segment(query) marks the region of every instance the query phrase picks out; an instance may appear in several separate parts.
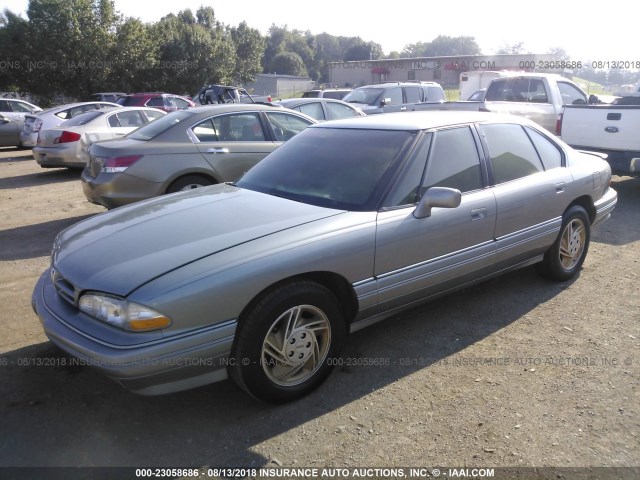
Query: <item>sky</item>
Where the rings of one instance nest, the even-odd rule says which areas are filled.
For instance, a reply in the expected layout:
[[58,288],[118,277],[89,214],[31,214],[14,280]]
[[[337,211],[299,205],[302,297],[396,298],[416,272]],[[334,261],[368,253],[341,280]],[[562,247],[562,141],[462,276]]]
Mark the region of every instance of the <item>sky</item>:
[[[609,62],[633,62],[634,70],[640,66],[640,46],[630,39],[637,30],[636,19],[640,10],[634,3],[617,4],[616,11],[606,12],[606,4],[599,3],[595,9],[586,2],[568,2],[560,0],[538,0],[526,2],[510,0],[459,0],[431,2],[427,0],[405,0],[398,2],[363,0],[282,0],[278,1],[252,0],[181,0],[177,1],[157,0],[115,0],[116,9],[125,16],[137,17],[146,22],[155,22],[165,15],[189,8],[194,12],[202,5],[213,7],[217,21],[236,27],[242,20],[265,35],[272,24],[317,34],[326,33],[336,36],[357,36],[381,45],[385,54],[395,51],[399,52],[408,44],[431,41],[439,35],[474,37],[484,54],[492,54],[502,47],[523,43],[524,51],[531,53],[547,53],[550,49],[560,47],[566,51],[572,61]],[[3,7],[26,16],[28,0],[2,0]]]

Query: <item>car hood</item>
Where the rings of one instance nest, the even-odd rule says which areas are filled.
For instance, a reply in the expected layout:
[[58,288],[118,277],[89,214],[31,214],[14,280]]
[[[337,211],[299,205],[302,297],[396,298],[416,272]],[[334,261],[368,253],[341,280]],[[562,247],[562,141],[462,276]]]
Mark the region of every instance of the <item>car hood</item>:
[[216,185],[176,194],[167,195],[110,211],[85,220],[61,232],[55,242],[52,261],[55,269],[79,291],[94,290],[125,296],[146,283],[168,272],[207,256],[300,225],[343,213],[342,211],[313,206],[227,185]]

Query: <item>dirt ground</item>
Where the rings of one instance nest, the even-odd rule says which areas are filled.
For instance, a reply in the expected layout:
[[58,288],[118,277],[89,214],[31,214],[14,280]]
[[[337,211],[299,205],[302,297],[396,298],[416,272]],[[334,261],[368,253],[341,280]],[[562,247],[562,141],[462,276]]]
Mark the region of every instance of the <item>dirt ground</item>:
[[557,284],[541,279],[530,267],[427,304],[352,335],[344,352],[343,363],[318,391],[295,403],[275,407],[252,400],[229,381],[159,398],[135,396],[87,367],[61,365],[66,357],[48,342],[29,303],[38,276],[47,268],[52,241],[60,229],[105,210],[84,200],[78,171],[40,169],[28,151],[0,149],[0,466],[242,467],[485,467],[489,466],[564,467],[640,467],[640,178],[613,177],[620,201],[610,220],[594,229],[590,250],[582,272],[574,281]]

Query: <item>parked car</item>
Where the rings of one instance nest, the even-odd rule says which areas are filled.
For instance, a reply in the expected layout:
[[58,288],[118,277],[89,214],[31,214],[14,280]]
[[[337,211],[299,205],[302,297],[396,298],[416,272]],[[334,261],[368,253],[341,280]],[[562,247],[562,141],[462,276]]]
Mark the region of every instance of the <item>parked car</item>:
[[306,91],[302,93],[302,98],[329,98],[333,99],[342,100],[346,95],[353,90],[349,88],[336,88],[334,89],[328,89],[324,90],[320,89],[315,89]]
[[127,93],[123,92],[102,92],[100,93],[95,93],[90,95],[89,100],[93,101],[97,101],[116,102],[118,99],[127,95]]
[[120,98],[116,101],[119,105],[127,107],[138,106],[144,106],[157,108],[166,112],[171,112],[191,108],[197,105],[189,98],[177,95],[159,92],[145,93],[144,92],[127,95]]
[[20,133],[23,128],[25,120],[27,114],[33,114],[42,111],[40,107],[21,100],[6,98],[0,98],[0,147],[11,146],[23,147],[20,137]]
[[160,195],[217,183],[237,180],[241,175],[280,145],[316,121],[310,117],[279,107],[255,104],[221,104],[174,112],[128,135],[124,139],[94,144],[90,149],[90,160],[81,177],[85,195],[89,201],[111,208]]
[[319,121],[365,116],[364,112],[357,107],[346,102],[329,98],[292,98],[273,102],[274,104],[303,113]]
[[82,102],[78,103],[67,104],[42,111],[36,114],[26,114],[24,125],[20,135],[20,142],[26,147],[33,147],[37,145],[38,134],[41,130],[45,130],[56,127],[70,119],[85,112],[103,108],[114,107],[120,106],[118,104],[106,102]]
[[[59,234],[53,246],[51,268],[42,275],[33,293],[33,304],[47,335],[55,344],[139,394],[160,394],[194,387],[231,377],[252,396],[275,403],[295,399],[315,389],[329,374],[349,333],[430,299],[513,269],[535,264],[544,275],[563,282],[577,275],[588,251],[591,228],[607,218],[617,202],[617,194],[610,186],[610,166],[597,156],[577,152],[530,121],[518,117],[478,112],[434,112],[379,115],[313,124],[255,166],[234,185],[223,184],[153,199],[84,220]],[[143,128],[169,123],[190,112],[179,112]]]
[[356,104],[366,115],[373,114],[417,110],[421,104],[438,104],[444,102],[444,90],[437,82],[395,82],[364,86],[356,88],[344,97],[343,101]]
[[33,155],[37,163],[44,168],[57,167],[84,168],[89,160],[88,152],[89,146],[98,141],[109,140],[121,137],[144,125],[167,114],[155,108],[144,107],[112,107],[85,112],[54,128],[40,131],[38,138],[37,146],[33,148]]

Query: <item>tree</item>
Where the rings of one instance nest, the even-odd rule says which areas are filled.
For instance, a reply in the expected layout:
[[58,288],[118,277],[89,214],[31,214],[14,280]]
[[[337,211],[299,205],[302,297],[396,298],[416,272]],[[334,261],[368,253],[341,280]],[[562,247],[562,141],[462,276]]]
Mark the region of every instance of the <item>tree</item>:
[[238,27],[231,27],[231,37],[234,43],[236,52],[235,66],[233,74],[234,79],[239,83],[254,82],[257,74],[261,72],[261,62],[265,47],[265,40],[257,29],[249,28],[246,22],[242,22]]
[[28,77],[26,73],[26,69],[28,65],[28,54],[24,40],[28,30],[28,22],[23,18],[5,9],[4,13],[0,13],[0,59],[3,61],[0,64],[0,90],[18,91],[20,87],[24,89]]
[[290,52],[278,53],[272,61],[273,72],[284,75],[307,76],[308,74],[306,67],[301,57],[296,53]]
[[109,84],[111,71],[111,54],[115,40],[114,28],[120,20],[120,16],[115,10],[112,0],[31,0],[28,9],[29,26],[26,36],[30,62],[28,85],[32,93],[50,97],[57,93],[62,93],[82,98],[95,91],[99,91]]
[[501,48],[497,51],[497,54],[522,54],[527,53],[524,46],[523,41],[512,45],[506,44]]
[[410,44],[405,46],[401,54],[405,58],[428,57],[446,56],[475,55],[480,54],[481,50],[474,37],[462,36],[456,37],[452,37],[440,35],[430,42],[418,42],[414,44]]
[[372,60],[377,60],[383,58],[383,53],[382,48],[380,45],[373,42],[365,42],[358,37],[357,37],[354,43],[345,51],[344,58],[345,61]]

